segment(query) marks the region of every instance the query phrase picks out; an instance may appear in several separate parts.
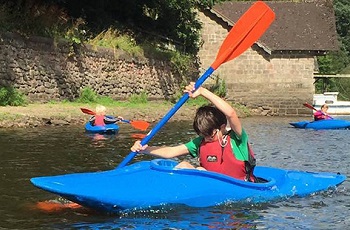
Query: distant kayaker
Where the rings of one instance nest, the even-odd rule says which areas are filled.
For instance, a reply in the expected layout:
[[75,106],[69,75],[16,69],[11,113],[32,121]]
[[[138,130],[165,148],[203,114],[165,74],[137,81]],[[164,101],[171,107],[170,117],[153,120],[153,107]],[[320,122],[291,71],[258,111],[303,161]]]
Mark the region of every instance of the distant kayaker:
[[[255,165],[255,160],[254,155],[248,143],[248,136],[243,128],[234,108],[221,98],[205,88],[201,87],[195,90],[193,82],[186,86],[184,92],[189,94],[190,98],[194,98],[201,96],[212,102],[213,106],[203,106],[198,109],[194,118],[193,127],[196,132],[199,136],[185,144],[170,147],[168,146],[163,147],[151,146],[146,145],[142,147],[140,141],[136,141],[130,149],[134,152],[139,152],[165,158],[171,158],[189,154],[193,157],[199,158],[200,166],[195,167],[186,161],[180,163],[175,167],[180,168],[198,169],[218,172],[242,180],[255,182],[258,180],[254,177],[253,172]],[[227,123],[231,129],[227,131]]]
[[112,116],[106,116],[106,107],[102,105],[97,105],[95,111],[96,115],[91,117],[89,121],[93,126],[104,126],[107,124],[112,124],[124,119],[120,116],[116,117]]
[[317,110],[313,115],[314,115],[314,120],[316,121],[320,120],[331,119],[331,115],[330,117],[327,113],[328,109],[329,108],[327,104],[323,104],[320,109],[321,110]]

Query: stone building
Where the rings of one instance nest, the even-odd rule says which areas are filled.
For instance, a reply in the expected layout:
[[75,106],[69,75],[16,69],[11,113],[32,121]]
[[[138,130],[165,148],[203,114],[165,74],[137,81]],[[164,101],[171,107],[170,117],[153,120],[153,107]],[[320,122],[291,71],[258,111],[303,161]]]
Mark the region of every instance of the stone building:
[[[317,70],[316,56],[325,54],[329,51],[338,50],[338,45],[333,6],[329,4],[322,4],[318,3],[274,2],[267,2],[276,15],[276,19],[262,37],[249,49],[238,57],[224,64],[213,73],[226,81],[228,99],[245,105],[251,108],[259,108],[259,112],[272,115],[295,115],[310,114],[310,110],[302,106],[303,102],[307,101],[311,103],[314,92],[314,74]],[[211,65],[222,42],[234,24],[254,2],[224,2],[216,5],[211,9],[207,9],[198,13],[203,26],[202,33],[203,45],[199,53],[202,68],[205,69]]]

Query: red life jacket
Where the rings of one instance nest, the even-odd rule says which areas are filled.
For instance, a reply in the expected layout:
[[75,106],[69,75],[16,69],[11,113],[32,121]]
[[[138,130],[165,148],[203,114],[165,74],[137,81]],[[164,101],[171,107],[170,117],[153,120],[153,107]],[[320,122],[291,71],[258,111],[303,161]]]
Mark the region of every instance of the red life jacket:
[[329,116],[323,112],[321,111],[323,110],[319,110],[315,112],[314,115],[314,119],[315,121],[319,120],[323,120],[330,119],[330,116]]
[[314,115],[314,119],[315,121],[320,120],[326,119],[324,117],[324,113],[323,115],[322,111],[319,110],[315,112]]
[[253,174],[253,170],[255,166],[255,161],[254,154],[248,144],[249,154],[249,158],[247,161],[243,161],[236,159],[232,149],[230,140],[231,140],[230,136],[227,136],[227,144],[224,148],[220,145],[219,141],[209,142],[202,142],[199,148],[199,155],[200,165],[209,171],[212,171],[224,174],[242,180],[255,182],[255,178]]
[[97,126],[104,126],[105,124],[104,119],[104,115],[97,115],[96,114],[95,119],[94,125]]

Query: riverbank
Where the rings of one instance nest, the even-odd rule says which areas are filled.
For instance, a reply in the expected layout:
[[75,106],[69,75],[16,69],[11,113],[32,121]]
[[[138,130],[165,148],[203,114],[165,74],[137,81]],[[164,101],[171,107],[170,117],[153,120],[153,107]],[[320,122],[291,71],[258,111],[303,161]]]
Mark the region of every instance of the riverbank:
[[[90,117],[91,116],[81,112],[80,108],[86,108],[94,110],[94,105],[85,104],[63,103],[53,104],[30,104],[24,107],[0,106],[0,128],[31,127],[38,127],[46,125],[58,125],[85,124]],[[173,104],[158,102],[148,102],[147,104],[143,104],[132,106],[123,106],[107,107],[107,114],[117,116],[121,116],[125,119],[132,120],[144,120],[153,123],[157,122],[164,117],[165,114],[172,108]],[[184,104],[170,120],[192,120],[194,116],[197,107],[193,105]],[[237,109],[239,116],[244,117],[248,115],[243,110]]]

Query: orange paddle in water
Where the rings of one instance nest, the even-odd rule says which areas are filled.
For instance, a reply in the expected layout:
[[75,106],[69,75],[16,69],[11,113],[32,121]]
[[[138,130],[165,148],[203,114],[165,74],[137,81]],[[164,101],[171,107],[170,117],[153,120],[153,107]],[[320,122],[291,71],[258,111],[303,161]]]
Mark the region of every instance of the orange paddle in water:
[[78,209],[84,207],[74,202],[63,203],[51,201],[41,201],[36,204],[35,208],[45,212],[56,212],[68,209]]

